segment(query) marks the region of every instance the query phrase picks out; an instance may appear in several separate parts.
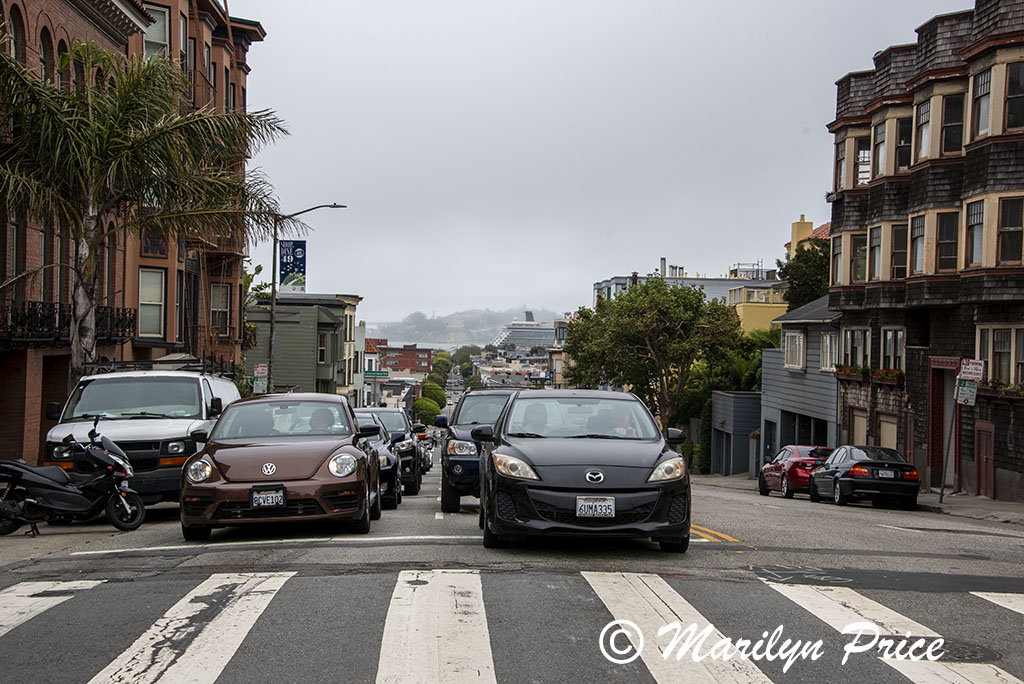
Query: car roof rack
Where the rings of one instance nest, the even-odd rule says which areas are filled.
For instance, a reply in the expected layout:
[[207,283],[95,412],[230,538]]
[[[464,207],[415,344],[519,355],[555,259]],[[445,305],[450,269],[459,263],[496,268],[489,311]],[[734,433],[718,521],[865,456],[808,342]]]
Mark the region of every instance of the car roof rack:
[[88,362],[84,364],[87,375],[99,373],[156,370],[170,370],[196,372],[220,376],[230,379],[234,379],[236,372],[236,365],[233,361],[228,362],[222,357],[218,360],[211,356],[207,358],[197,357],[187,354],[172,354],[155,359],[118,361],[110,361]]

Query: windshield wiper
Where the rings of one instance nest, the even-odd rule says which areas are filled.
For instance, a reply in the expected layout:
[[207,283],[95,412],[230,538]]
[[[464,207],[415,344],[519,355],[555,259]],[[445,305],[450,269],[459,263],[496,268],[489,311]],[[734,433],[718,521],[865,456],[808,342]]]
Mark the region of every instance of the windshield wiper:
[[529,432],[516,432],[512,433],[508,433],[507,436],[511,437],[528,438],[545,438],[545,435]]
[[603,439],[630,439],[630,437],[605,434],[590,433],[588,434],[575,435],[568,437],[574,439],[580,438]]
[[77,414],[71,417],[69,420],[73,421],[101,419],[108,419],[112,417],[111,414],[105,413],[94,414],[86,413],[81,414]]
[[174,417],[166,414],[146,411],[139,411],[137,412],[127,412],[121,413],[121,417],[144,418],[171,418]]

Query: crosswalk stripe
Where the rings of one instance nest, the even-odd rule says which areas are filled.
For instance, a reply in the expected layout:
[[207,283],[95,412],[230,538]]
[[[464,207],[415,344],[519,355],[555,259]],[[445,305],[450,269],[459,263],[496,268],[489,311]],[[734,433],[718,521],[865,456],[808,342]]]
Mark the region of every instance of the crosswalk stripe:
[[[870,622],[875,624],[880,635],[900,635],[909,634],[915,637],[942,637],[939,633],[898,613],[847,587],[783,584],[761,579],[765,584],[813,614],[841,634],[847,626],[860,622]],[[1023,683],[994,664],[962,663],[922,660],[916,661],[878,658],[913,682],[950,684]]]
[[125,651],[91,680],[90,684],[102,684],[108,682],[129,682],[143,684],[163,680],[168,682],[213,683],[271,600],[294,572],[268,573],[215,574],[200,584],[174,605]]
[[[705,643],[713,644],[726,638],[704,616],[669,586],[663,578],[654,574],[581,572],[615,620],[627,620],[635,624],[647,639],[653,640],[661,627],[677,621],[684,629],[695,624],[697,634],[711,624],[711,631]],[[772,682],[753,662],[736,657],[729,660],[706,658],[698,662],[687,653],[677,660],[680,650],[663,657],[673,636],[671,632],[660,638],[659,644],[646,646],[628,629],[627,634],[634,649],[640,649],[640,656],[656,682],[734,682],[739,683]]]
[[969,592],[973,595],[1020,614],[1024,614],[1024,594],[985,592]]
[[392,596],[381,641],[389,647],[381,649],[376,680],[377,684],[491,683],[496,682],[480,576],[478,570],[432,570],[428,571],[403,571],[399,574]]
[[40,614],[72,597],[73,592],[90,588],[104,581],[50,581],[22,582],[0,591],[0,636]]

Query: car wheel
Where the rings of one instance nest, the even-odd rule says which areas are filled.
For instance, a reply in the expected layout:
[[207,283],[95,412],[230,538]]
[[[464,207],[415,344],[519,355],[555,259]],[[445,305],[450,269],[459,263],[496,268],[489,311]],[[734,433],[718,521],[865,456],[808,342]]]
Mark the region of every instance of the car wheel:
[[458,512],[460,509],[460,496],[448,482],[446,478],[442,472],[441,483],[441,512]]
[[400,475],[396,466],[396,468],[393,485],[395,495],[396,507],[402,503],[403,499],[403,488]]
[[507,538],[493,533],[490,529],[486,519],[487,518],[486,513],[483,513],[484,520],[483,533],[483,546],[486,548],[504,548],[508,546],[509,542]]
[[370,516],[371,520],[380,520],[382,513],[382,498],[383,498],[378,475],[378,481],[377,494],[370,509]]
[[181,527],[182,535],[185,541],[200,542],[210,540],[211,528],[208,526],[187,526],[182,522]]
[[366,500],[364,506],[364,510],[361,518],[356,521],[353,527],[354,531],[359,534],[365,534],[370,533],[371,521],[369,497],[369,493],[367,489]]
[[784,471],[781,476],[781,492],[783,497],[789,499],[793,498],[794,494],[792,490],[789,485],[788,476]]
[[821,498],[813,478],[811,478],[809,484],[809,497],[812,502],[820,502]]
[[833,496],[835,504],[841,506],[846,506],[850,502],[850,498],[843,493],[839,480],[837,479],[834,484],[834,496]]
[[677,539],[660,539],[659,544],[660,550],[664,552],[685,553],[688,548],[690,540],[690,536],[689,533]]
[[763,473],[760,473],[758,479],[758,490],[760,495],[765,496],[769,496],[770,492],[766,484]]

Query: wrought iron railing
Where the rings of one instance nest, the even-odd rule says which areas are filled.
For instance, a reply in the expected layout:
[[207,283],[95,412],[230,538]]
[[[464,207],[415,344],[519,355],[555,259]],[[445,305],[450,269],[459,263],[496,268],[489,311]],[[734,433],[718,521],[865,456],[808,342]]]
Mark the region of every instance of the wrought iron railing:
[[[0,302],[0,343],[11,345],[46,346],[61,346],[70,342],[71,317],[71,304],[15,300]],[[96,307],[96,337],[98,342],[125,342],[135,334],[136,310],[117,307]]]

